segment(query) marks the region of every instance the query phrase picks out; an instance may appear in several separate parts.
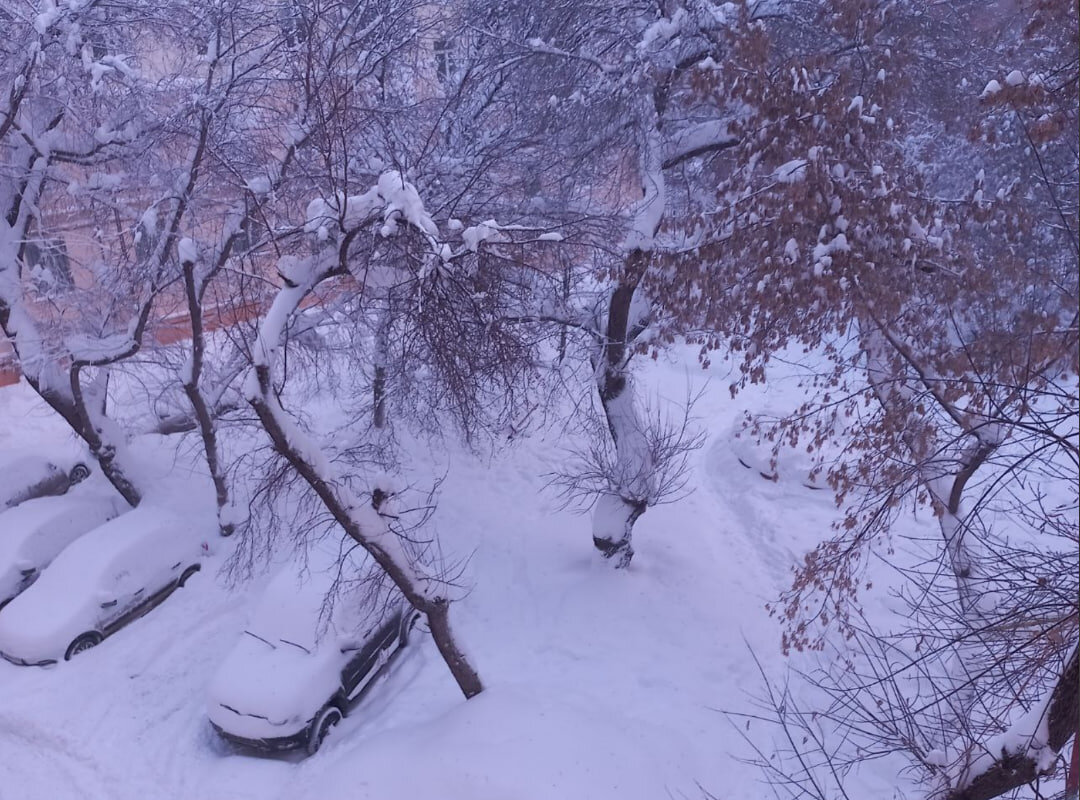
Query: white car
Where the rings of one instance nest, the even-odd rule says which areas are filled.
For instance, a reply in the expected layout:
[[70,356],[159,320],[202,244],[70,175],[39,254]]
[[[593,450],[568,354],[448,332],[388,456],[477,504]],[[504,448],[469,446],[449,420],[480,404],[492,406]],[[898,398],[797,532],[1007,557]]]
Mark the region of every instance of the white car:
[[420,615],[395,591],[376,598],[363,591],[346,593],[334,601],[332,612],[327,613],[327,600],[340,573],[336,566],[317,570],[310,566],[304,578],[298,577],[296,568],[288,568],[273,579],[246,629],[210,684],[208,711],[213,728],[227,741],[267,752],[303,748],[310,754],[317,752],[329,730],[347,715],[393,655],[407,643],[411,630]]
[[104,638],[153,609],[198,571],[207,538],[163,509],[142,505],[82,536],[64,549],[33,585],[10,602],[0,614],[0,656],[18,665],[46,665],[69,658],[100,643]]
[[15,506],[29,499],[66,493],[72,486],[81,482],[91,475],[91,462],[88,458],[81,458],[75,455],[57,453],[46,456],[31,452],[12,452],[0,456],[0,510]]
[[0,609],[35,582],[45,568],[70,544],[91,530],[118,516],[130,507],[118,496],[113,497],[74,493],[63,496],[35,498],[0,513]]

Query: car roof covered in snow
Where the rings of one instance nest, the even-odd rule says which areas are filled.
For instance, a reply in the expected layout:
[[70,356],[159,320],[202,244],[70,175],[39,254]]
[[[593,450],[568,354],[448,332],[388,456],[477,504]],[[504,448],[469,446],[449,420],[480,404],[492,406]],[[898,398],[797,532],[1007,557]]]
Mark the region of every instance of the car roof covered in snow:
[[102,602],[114,599],[115,586],[122,581],[153,590],[164,587],[175,566],[183,567],[197,561],[202,551],[203,531],[193,528],[167,510],[147,505],[141,505],[79,538],[64,550],[29,589],[13,599],[0,615],[0,650],[22,656],[45,656],[44,649],[59,647],[61,653],[71,637],[93,623]]
[[80,528],[85,526],[87,518],[92,519],[116,515],[123,509],[123,503],[117,498],[94,494],[68,495],[48,496],[29,500],[0,513],[0,565],[45,526],[68,526]]
[[[198,555],[202,532],[193,529],[169,511],[150,506],[141,506],[101,526],[75,542],[55,561],[49,571],[55,575],[50,582],[67,581],[67,586],[76,587],[94,585],[101,574],[127,556],[146,556],[148,570],[165,561],[172,563],[179,559],[195,559]],[[138,569],[138,561],[133,566]]]
[[90,491],[55,497],[46,497],[29,500],[0,514],[0,602],[19,592],[28,574],[45,567],[76,539],[121,513],[127,506],[119,496],[111,497]]
[[349,555],[339,567],[333,554],[322,549],[309,553],[305,565],[291,564],[280,571],[268,584],[246,628],[251,633],[276,643],[283,640],[310,651],[317,649],[326,639],[335,643],[363,638],[382,617],[380,608],[388,605],[389,581],[373,569],[371,559]]

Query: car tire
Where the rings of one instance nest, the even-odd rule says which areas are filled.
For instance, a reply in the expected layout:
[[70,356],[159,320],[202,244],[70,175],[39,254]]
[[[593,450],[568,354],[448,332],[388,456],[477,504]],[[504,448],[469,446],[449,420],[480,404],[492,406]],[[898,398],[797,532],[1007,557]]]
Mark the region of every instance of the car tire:
[[316,716],[311,725],[308,739],[307,750],[308,755],[314,755],[321,747],[330,730],[342,720],[343,716],[341,710],[335,705],[328,703]]
[[100,633],[91,631],[80,635],[70,644],[64,656],[65,660],[69,660],[79,654],[100,644],[103,638]]
[[197,564],[190,566],[184,570],[179,579],[177,584],[179,588],[183,588],[188,580],[196,573],[201,570],[201,565]]
[[411,632],[422,615],[418,611],[410,610],[405,617],[402,624],[399,636],[399,647],[403,647],[407,645],[409,641]]
[[80,483],[90,476],[90,469],[85,463],[76,463],[69,472],[69,480],[72,485]]

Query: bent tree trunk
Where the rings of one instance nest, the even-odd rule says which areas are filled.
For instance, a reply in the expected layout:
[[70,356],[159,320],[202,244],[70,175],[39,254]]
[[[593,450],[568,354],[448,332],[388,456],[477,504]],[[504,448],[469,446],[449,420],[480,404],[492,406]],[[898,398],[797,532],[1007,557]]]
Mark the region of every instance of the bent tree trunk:
[[[76,362],[70,369],[70,382],[73,408],[71,412],[77,420],[72,427],[87,444],[105,476],[131,506],[137,506],[141,501],[141,493],[121,463],[121,455],[127,444],[126,434],[106,414],[107,380],[107,369],[100,373],[100,381],[87,396],[82,386],[80,365]],[[59,413],[64,414],[49,398],[42,395]],[[56,396],[56,400],[61,401],[63,396]]]
[[299,429],[281,405],[272,380],[272,368],[285,326],[305,296],[319,283],[334,273],[332,265],[313,270],[302,284],[283,287],[263,320],[254,352],[254,371],[247,382],[247,397],[274,446],[309,486],[345,532],[370,555],[414,607],[426,617],[435,643],[453,677],[466,698],[471,698],[484,690],[480,677],[455,638],[449,617],[450,600],[438,591],[438,585],[414,565],[398,537],[372,505],[360,501],[335,474],[329,460],[323,456],[316,442]]
[[659,77],[652,91],[639,98],[635,116],[640,134],[638,174],[642,196],[634,210],[632,222],[622,247],[625,255],[620,278],[610,297],[601,360],[596,369],[599,396],[615,450],[614,475],[607,476],[611,490],[599,499],[593,516],[593,541],[602,556],[618,569],[628,567],[633,557],[632,536],[633,526],[651,502],[655,480],[653,462],[643,426],[635,405],[632,378],[629,370],[630,346],[648,323],[645,315],[635,315],[634,295],[649,265],[651,250],[665,213],[666,191],[664,175],[662,120],[670,76],[670,71]]
[[284,421],[284,410],[273,396],[267,367],[256,367],[259,390],[249,395],[249,400],[274,445],[317,495],[327,509],[348,535],[369,553],[415,608],[425,615],[437,647],[464,696],[470,699],[484,689],[478,674],[455,639],[449,618],[449,600],[444,596],[428,594],[423,576],[416,574],[396,540],[396,534],[390,531],[374,509],[365,509],[346,494],[341,485],[328,476],[321,474],[310,457],[315,443],[308,441],[298,448],[301,434]]
[[635,405],[633,381],[628,366],[628,347],[637,333],[632,327],[631,310],[639,276],[643,273],[646,255],[636,249],[627,259],[627,277],[613,290],[609,303],[602,362],[597,371],[597,388],[616,455],[613,475],[609,476],[612,491],[600,497],[593,511],[592,532],[594,545],[603,558],[619,569],[628,567],[633,557],[632,535],[634,524],[647,509],[653,477],[653,465],[640,418]]

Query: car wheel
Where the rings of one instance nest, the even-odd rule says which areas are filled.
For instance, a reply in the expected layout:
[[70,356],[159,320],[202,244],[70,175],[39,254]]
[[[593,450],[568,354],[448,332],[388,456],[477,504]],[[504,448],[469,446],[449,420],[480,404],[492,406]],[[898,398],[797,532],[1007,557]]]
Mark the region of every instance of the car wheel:
[[90,476],[90,469],[86,464],[78,463],[70,470],[69,477],[70,483],[74,485],[83,481]]
[[307,750],[309,755],[314,755],[320,748],[330,730],[340,722],[343,716],[339,708],[331,704],[324,707],[313,720],[309,734]]
[[65,660],[69,660],[75,656],[98,645],[102,640],[101,634],[96,632],[88,632],[77,637],[69,646],[65,654]]
[[401,648],[407,645],[412,631],[421,616],[420,612],[410,611],[405,617],[402,624],[399,636],[399,644]]
[[178,581],[178,587],[183,588],[188,580],[196,573],[200,571],[201,566],[197,564],[188,567],[181,575]]

